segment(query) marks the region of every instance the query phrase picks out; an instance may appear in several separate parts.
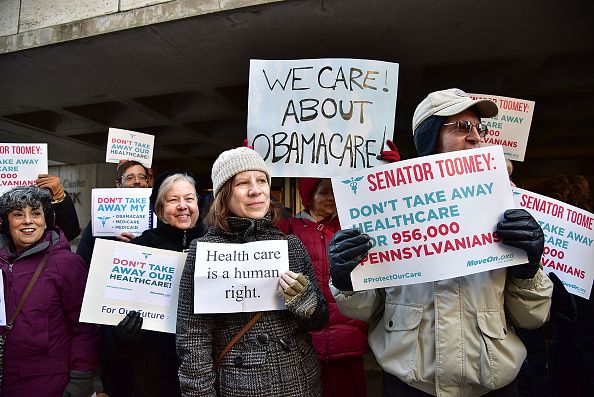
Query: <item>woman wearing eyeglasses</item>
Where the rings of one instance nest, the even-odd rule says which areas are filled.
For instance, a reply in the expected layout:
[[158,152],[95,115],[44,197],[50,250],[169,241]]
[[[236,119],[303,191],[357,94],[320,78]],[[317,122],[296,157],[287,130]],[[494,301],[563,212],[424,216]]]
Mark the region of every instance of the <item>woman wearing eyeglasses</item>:
[[[142,318],[138,312],[132,311],[112,330],[117,351],[127,359],[132,370],[132,379],[119,379],[118,384],[127,383],[134,393],[126,395],[137,397],[162,396],[174,397],[180,395],[180,391],[178,375],[179,361],[176,354],[175,335],[161,332],[142,330]],[[199,215],[198,200],[198,183],[190,173],[171,171],[157,176],[150,200],[158,219],[156,228],[147,230],[140,236],[130,242],[134,244],[180,252],[188,249],[192,240],[202,236],[201,230],[198,224]],[[120,396],[121,391],[111,385],[109,381],[103,386],[109,396]]]

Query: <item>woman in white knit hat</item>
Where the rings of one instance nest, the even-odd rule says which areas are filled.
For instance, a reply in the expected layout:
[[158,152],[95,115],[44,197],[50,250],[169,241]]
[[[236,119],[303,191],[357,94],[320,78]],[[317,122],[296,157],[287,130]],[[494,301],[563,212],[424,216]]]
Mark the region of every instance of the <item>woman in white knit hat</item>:
[[[177,350],[181,363],[179,374],[183,396],[267,396],[274,397],[307,396],[316,397],[321,395],[319,360],[309,341],[308,332],[322,327],[328,319],[327,306],[316,280],[309,256],[302,244],[295,236],[286,236],[272,226],[279,216],[279,207],[270,201],[270,174],[262,158],[252,149],[242,147],[223,152],[214,163],[212,173],[214,200],[205,222],[211,226],[206,235],[192,243],[181,279],[177,323]],[[196,242],[227,243],[244,243],[263,240],[287,240],[289,253],[289,270],[279,278],[279,290],[288,310],[270,311],[255,313],[194,314],[194,278]]]

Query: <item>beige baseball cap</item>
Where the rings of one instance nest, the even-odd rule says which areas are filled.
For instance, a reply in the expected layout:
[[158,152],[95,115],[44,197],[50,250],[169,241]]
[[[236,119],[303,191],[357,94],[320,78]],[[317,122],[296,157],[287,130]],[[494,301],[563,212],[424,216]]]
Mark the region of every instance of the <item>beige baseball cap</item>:
[[413,129],[413,136],[415,130],[422,122],[432,115],[443,116],[451,116],[459,113],[469,108],[474,106],[479,113],[479,117],[483,117],[487,118],[496,116],[498,112],[498,107],[493,101],[486,99],[480,99],[474,100],[467,95],[464,91],[455,88],[432,92],[418,105],[414,112],[412,125]]

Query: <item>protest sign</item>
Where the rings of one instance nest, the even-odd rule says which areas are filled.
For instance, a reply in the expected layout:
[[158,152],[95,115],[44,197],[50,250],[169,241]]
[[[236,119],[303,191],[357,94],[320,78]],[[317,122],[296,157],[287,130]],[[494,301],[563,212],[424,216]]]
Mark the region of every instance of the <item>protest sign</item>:
[[154,135],[146,134],[128,130],[113,128],[109,128],[106,156],[106,162],[111,163],[117,163],[121,160],[135,160],[150,169],[152,163],[154,144]]
[[246,312],[274,310],[282,310],[286,308],[283,299],[277,295],[279,277],[289,269],[287,240],[267,240],[241,244],[227,244],[198,242],[196,246],[196,255],[194,281],[194,313],[223,313]]
[[367,170],[355,171],[331,178],[339,217],[342,228],[357,228],[370,236],[373,245],[366,259],[351,273],[354,289],[360,290],[433,281],[471,274],[526,262],[527,257],[524,251],[503,245],[494,232],[497,223],[506,209],[515,207],[502,150],[497,146],[446,153],[393,163]]
[[526,209],[539,223],[545,235],[545,245],[541,262],[546,273],[552,272],[556,274],[565,286],[568,292],[584,298],[589,299],[594,278],[594,247],[593,214],[560,201],[519,188],[513,188],[514,198],[518,207]]
[[101,239],[97,239],[95,244],[80,315],[81,322],[111,325],[117,325],[130,310],[138,310],[143,318],[143,329],[171,333],[175,333],[176,326],[179,283],[187,254],[178,252]]
[[251,60],[250,67],[248,109],[248,141],[265,160],[273,176],[300,177],[321,177],[340,174],[351,169],[369,168],[382,163],[375,157],[383,150],[388,150],[384,142],[393,137],[398,80],[398,64],[378,61],[353,59],[307,59],[303,60]]
[[0,194],[5,192],[16,186],[29,185],[34,185],[39,174],[48,174],[48,165],[47,144],[43,143],[36,144],[14,143],[0,143]]
[[3,273],[4,272],[0,271],[0,326],[6,326],[7,319],[6,318],[6,307],[4,297],[4,290]]
[[489,128],[486,136],[484,140],[486,144],[499,145],[503,147],[505,157],[510,160],[519,161],[524,161],[530,128],[534,110],[535,102],[531,101],[513,98],[492,95],[478,94],[467,94],[473,99],[488,99],[496,103],[499,109],[498,115],[492,118],[485,118],[481,121],[486,124]]
[[130,232],[136,236],[140,235],[143,231],[153,227],[153,218],[149,203],[149,199],[152,191],[150,188],[102,188],[92,190],[92,228],[93,236],[98,236],[102,237],[119,235],[123,232]]

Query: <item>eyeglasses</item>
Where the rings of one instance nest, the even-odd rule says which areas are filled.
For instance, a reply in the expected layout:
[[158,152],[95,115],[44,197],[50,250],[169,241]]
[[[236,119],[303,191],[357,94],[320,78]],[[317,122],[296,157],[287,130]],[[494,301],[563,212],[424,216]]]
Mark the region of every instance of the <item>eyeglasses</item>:
[[485,123],[480,122],[475,125],[469,120],[461,120],[455,122],[442,124],[445,126],[450,125],[455,125],[457,129],[463,132],[468,133],[472,132],[472,126],[476,127],[478,133],[481,138],[483,138],[487,135],[488,127]]
[[137,179],[141,182],[147,182],[149,177],[145,174],[125,174],[121,176],[122,181],[125,181],[129,183],[134,182],[136,178]]

